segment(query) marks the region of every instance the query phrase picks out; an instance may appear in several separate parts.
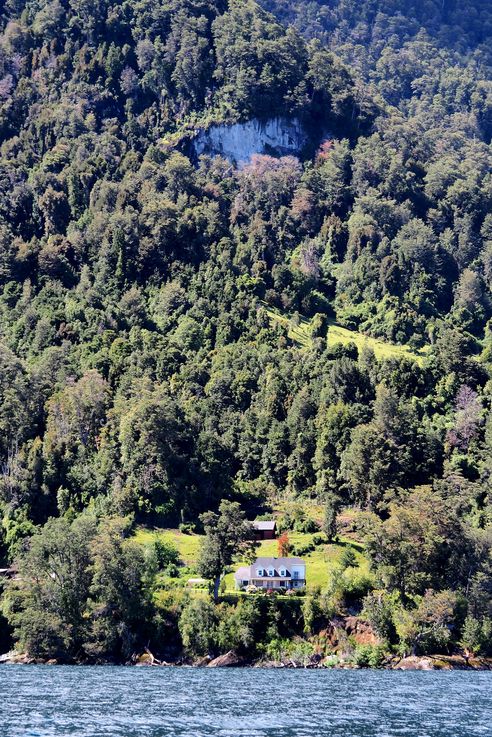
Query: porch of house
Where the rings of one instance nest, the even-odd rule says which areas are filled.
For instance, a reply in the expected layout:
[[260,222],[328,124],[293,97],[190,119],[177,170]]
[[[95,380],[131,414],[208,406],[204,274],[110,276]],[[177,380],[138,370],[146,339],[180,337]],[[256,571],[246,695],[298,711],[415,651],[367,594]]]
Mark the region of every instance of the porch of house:
[[269,577],[269,578],[248,580],[244,579],[239,581],[236,580],[236,584],[238,588],[244,588],[249,585],[253,585],[258,588],[271,589],[278,589],[282,588],[285,589],[302,588],[306,583],[305,579],[297,579],[273,578]]

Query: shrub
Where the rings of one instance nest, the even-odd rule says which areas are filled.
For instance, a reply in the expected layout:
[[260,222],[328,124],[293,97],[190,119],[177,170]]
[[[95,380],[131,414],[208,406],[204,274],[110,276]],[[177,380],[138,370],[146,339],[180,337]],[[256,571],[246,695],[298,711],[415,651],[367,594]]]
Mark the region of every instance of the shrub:
[[492,620],[488,619],[479,620],[471,616],[467,616],[463,624],[461,635],[460,644],[465,650],[475,654],[482,653],[486,655],[490,652],[492,641],[491,633],[492,627]]
[[315,550],[315,545],[312,543],[306,543],[308,544],[294,546],[292,551],[295,556],[301,557],[310,553]]
[[244,599],[238,602],[236,606],[226,606],[222,605],[219,609],[219,619],[217,639],[219,648],[221,652],[225,652],[233,650],[239,653],[246,653],[251,649],[255,642],[255,629],[257,626],[259,618],[257,607],[258,600]]
[[364,598],[373,588],[373,582],[372,578],[364,574],[359,574],[345,578],[344,589],[345,595],[351,599],[358,601]]
[[153,550],[159,570],[166,569],[172,566],[176,568],[179,562],[179,554],[177,549],[170,543],[158,539],[153,542]]
[[189,654],[195,656],[203,656],[211,653],[214,649],[217,638],[217,617],[214,605],[208,599],[196,598],[188,600],[183,608],[179,620],[179,630],[185,651]]
[[303,533],[314,533],[319,531],[319,526],[317,522],[311,518],[307,517],[308,518],[298,520],[295,522],[294,527],[295,531]]
[[354,551],[351,547],[346,547],[343,551],[340,560],[340,565],[342,568],[344,570],[350,567],[357,567],[357,560]]
[[280,661],[288,659],[300,664],[306,664],[313,652],[313,644],[305,640],[298,638],[291,639],[283,638],[274,638],[263,647],[263,651],[268,658],[272,660]]
[[369,623],[376,634],[380,637],[391,642],[396,642],[396,633],[394,621],[394,613],[397,609],[399,605],[399,597],[397,593],[390,594],[384,591],[373,591],[366,595],[363,601],[363,608],[362,615]]
[[169,577],[174,579],[179,577],[179,570],[178,566],[174,563],[170,563],[164,570],[164,573]]
[[385,657],[385,645],[374,645],[366,644],[364,645],[358,645],[355,650],[353,657],[355,663],[360,667],[373,668],[381,667]]
[[195,533],[196,529],[196,525],[193,523],[180,523],[178,528],[181,533],[190,535]]

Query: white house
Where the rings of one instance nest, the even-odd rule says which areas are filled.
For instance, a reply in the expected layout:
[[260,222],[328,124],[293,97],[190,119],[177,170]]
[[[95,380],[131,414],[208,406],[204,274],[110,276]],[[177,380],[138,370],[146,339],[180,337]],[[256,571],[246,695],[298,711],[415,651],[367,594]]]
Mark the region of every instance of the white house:
[[300,558],[277,558],[261,557],[256,559],[252,565],[239,568],[234,575],[236,588],[241,589],[249,585],[253,585],[259,588],[276,589],[283,588],[287,589],[300,588],[306,585],[306,563]]

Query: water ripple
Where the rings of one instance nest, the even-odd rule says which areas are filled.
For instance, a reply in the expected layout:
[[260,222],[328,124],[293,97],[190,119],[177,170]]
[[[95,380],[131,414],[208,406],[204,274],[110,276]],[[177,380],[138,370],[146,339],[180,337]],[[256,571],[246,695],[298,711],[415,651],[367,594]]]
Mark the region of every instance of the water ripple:
[[492,673],[456,672],[418,672],[266,670],[248,669],[200,670],[184,668],[165,668],[2,666],[0,670],[0,737],[435,737],[492,737]]

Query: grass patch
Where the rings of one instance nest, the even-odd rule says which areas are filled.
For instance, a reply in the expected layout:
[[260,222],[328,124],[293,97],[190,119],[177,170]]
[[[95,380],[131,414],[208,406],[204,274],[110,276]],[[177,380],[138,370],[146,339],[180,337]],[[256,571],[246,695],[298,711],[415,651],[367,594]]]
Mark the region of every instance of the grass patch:
[[[334,321],[329,320],[327,344],[330,348],[338,344],[346,345],[353,342],[360,352],[364,346],[371,348],[378,360],[403,357],[420,364],[422,363],[428,351],[427,347],[420,349],[412,349],[408,346],[389,343],[341,326]],[[312,344],[312,321],[301,316],[297,325],[292,317],[281,313],[264,305],[271,321],[281,324],[288,328],[288,337],[301,348],[309,348]]]
[[[363,553],[363,546],[351,540],[342,538],[338,543],[319,545],[313,550],[301,557],[306,561],[307,579],[307,587],[324,589],[328,586],[334,569],[338,564],[346,546],[350,545],[355,553],[358,567],[350,570],[349,576],[369,575],[369,563]],[[196,568],[202,536],[197,534],[187,535],[175,529],[148,529],[141,527],[136,530],[134,539],[137,543],[146,546],[158,539],[165,543],[172,544],[178,551],[180,558],[187,568],[183,570],[180,579],[166,579],[168,583],[172,585],[172,581],[176,580],[176,586],[183,585],[183,581],[196,575],[189,572],[189,568]],[[255,552],[255,557],[277,557],[277,540],[266,540],[260,542]],[[288,533],[290,543],[296,547],[304,547],[313,543],[313,538],[317,533],[302,533],[293,531]],[[247,561],[237,561],[225,577],[225,590],[231,593],[234,589],[234,571],[241,565],[247,565]],[[207,592],[199,591],[200,595]]]
[[[350,575],[369,574],[369,563],[361,551],[361,545],[353,545],[352,541],[342,540],[338,543],[319,545],[312,551],[302,556],[306,563],[307,588],[316,588],[325,589],[330,582],[333,569],[338,565],[347,545],[351,546],[354,551],[358,566]],[[277,557],[277,540],[272,540],[262,541],[256,550],[256,557]],[[306,546],[312,543],[315,534],[307,533],[289,532],[289,542],[295,546]],[[241,565],[247,565],[246,561],[241,561],[225,577],[226,590],[231,592],[234,588],[234,570]]]
[[134,538],[136,542],[143,545],[147,545],[151,544],[157,540],[173,545],[177,550],[182,561],[187,566],[195,566],[198,558],[200,543],[202,536],[195,534],[190,535],[184,534],[176,529],[148,529],[141,527],[137,529]]

